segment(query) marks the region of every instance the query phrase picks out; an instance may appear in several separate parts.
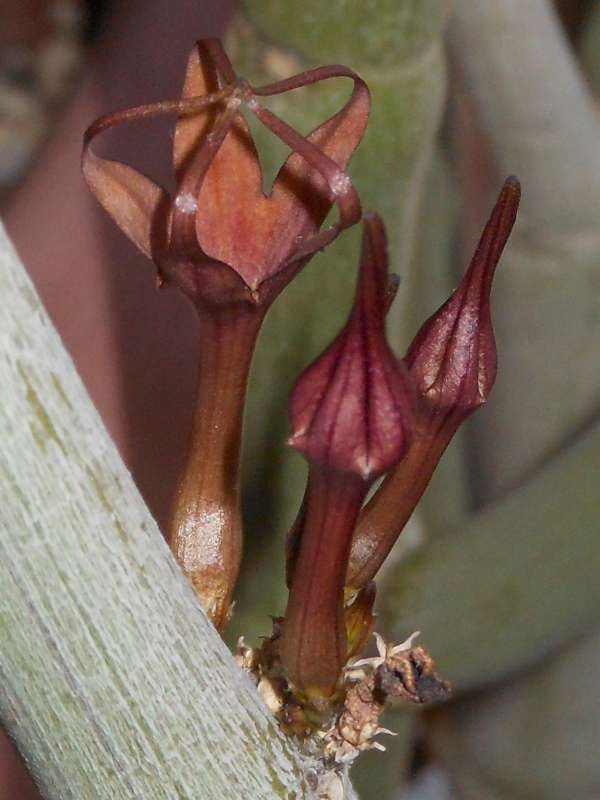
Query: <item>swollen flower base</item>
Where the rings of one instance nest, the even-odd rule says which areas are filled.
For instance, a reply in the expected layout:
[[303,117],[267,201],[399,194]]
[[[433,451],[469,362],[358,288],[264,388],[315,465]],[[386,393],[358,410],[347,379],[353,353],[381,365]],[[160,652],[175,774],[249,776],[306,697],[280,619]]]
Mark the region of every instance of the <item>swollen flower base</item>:
[[[95,121],[85,133],[82,167],[90,189],[126,235],[158,267],[160,285],[173,284],[194,304],[200,324],[198,397],[186,466],[174,502],[169,533],[172,550],[212,621],[221,629],[228,623],[242,549],[243,529],[239,467],[246,389],[254,349],[264,318],[277,296],[314,255],[350,226],[363,219],[363,240],[356,294],[346,325],[324,352],[300,376],[290,396],[291,443],[308,461],[308,483],[297,518],[288,536],[286,558],[289,597],[284,616],[275,619],[273,633],[256,651],[239,642],[237,660],[255,679],[260,693],[287,732],[302,740],[304,748],[328,764],[348,763],[362,750],[383,747],[374,738],[385,731],[378,722],[388,697],[419,704],[446,699],[450,687],[436,675],[430,655],[411,638],[400,644],[388,644],[376,633],[378,656],[356,661],[373,630],[374,578],[416,505],[448,443],[462,422],[488,398],[496,375],[496,350],[490,317],[490,296],[493,274],[516,217],[520,191],[517,179],[507,179],[469,268],[453,296],[421,327],[403,360],[395,356],[386,339],[385,320],[399,282],[389,274],[384,222],[375,214],[362,215],[359,198],[345,170],[364,133],[370,109],[369,91],[359,76],[343,66],[322,67],[258,89],[237,75],[218,41],[198,41],[189,59],[181,98],[110,114]],[[90,147],[98,135],[117,126],[168,113],[177,115],[172,159],[176,186],[173,196],[127,165],[98,157]],[[262,98],[334,78],[350,78],[354,87],[345,107],[304,137],[262,105]],[[242,108],[292,149],[268,196],[263,190],[260,163]],[[320,229],[333,204],[339,211],[334,225]],[[385,479],[364,508],[366,493],[380,475]]]

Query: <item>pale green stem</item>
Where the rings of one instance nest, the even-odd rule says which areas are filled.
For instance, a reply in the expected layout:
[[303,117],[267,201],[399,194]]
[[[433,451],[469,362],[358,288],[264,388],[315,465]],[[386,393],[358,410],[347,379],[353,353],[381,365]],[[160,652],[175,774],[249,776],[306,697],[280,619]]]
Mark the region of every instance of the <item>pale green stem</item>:
[[0,719],[28,763],[45,800],[147,800],[245,798],[268,800],[311,797],[304,780],[307,765],[279,732],[249,681],[242,675],[187,584],[107,434],[29,280],[0,227],[0,383],[2,390],[0,417]]

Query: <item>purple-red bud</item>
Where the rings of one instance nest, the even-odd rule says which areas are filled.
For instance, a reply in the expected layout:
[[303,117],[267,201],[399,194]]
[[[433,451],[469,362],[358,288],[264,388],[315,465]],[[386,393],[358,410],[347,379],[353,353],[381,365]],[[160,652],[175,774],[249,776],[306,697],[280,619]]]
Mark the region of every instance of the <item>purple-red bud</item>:
[[405,458],[387,476],[382,485],[361,513],[353,538],[346,581],[349,598],[373,579],[404,527],[428,484],[441,456],[461,423],[488,398],[496,376],[496,348],[490,313],[490,294],[494,272],[515,220],[520,198],[520,185],[516,178],[508,178],[505,183],[481,238],[473,259],[459,286],[448,300],[419,330],[405,358],[419,397],[412,444]]
[[520,199],[520,185],[516,177],[507,178],[483,233],[471,263],[459,286],[445,304],[424,323],[412,343],[405,358],[418,392],[430,413],[450,414],[462,420],[486,401],[495,381],[497,365],[496,344],[491,322],[490,299],[492,282],[498,262],[514,223]]
[[414,392],[405,366],[392,352],[385,335],[385,318],[390,302],[390,283],[387,270],[387,246],[383,223],[377,215],[371,214],[364,221],[360,274],[353,309],[346,326],[325,352],[301,375],[292,392],[290,403],[290,415],[293,433],[289,443],[316,463],[336,470],[355,473],[367,482],[373,480],[398,462],[409,445],[414,401]]
[[326,351],[301,375],[291,395],[290,414],[293,431],[290,443],[306,455],[310,463],[309,479],[303,505],[288,545],[288,574],[291,584],[280,648],[282,664],[295,688],[316,703],[334,695],[349,655],[360,647],[372,624],[371,606],[374,596],[372,591],[361,596],[347,620],[344,614],[344,584],[352,534],[361,505],[372,481],[397,463],[409,446],[415,395],[405,365],[395,357],[385,338],[385,317],[391,301],[391,289],[387,269],[387,251],[384,227],[379,217],[371,214],[364,222],[360,271],[353,309],[345,327]]

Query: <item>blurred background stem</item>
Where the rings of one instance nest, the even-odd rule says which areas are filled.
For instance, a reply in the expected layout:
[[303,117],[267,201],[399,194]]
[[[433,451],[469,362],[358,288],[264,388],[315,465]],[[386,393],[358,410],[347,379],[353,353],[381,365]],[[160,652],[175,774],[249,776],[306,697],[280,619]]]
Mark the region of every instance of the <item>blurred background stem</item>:
[[544,0],[469,3],[465,0],[457,0],[451,30],[452,49],[483,121],[500,172],[517,174],[525,187],[519,222],[497,278],[494,315],[501,361],[497,384],[487,409],[476,418],[472,460],[479,502],[489,502],[520,482],[567,443],[599,410],[600,361],[596,344],[600,335],[600,280],[597,267],[600,257],[599,211],[600,207],[600,127],[591,97],[551,5]]

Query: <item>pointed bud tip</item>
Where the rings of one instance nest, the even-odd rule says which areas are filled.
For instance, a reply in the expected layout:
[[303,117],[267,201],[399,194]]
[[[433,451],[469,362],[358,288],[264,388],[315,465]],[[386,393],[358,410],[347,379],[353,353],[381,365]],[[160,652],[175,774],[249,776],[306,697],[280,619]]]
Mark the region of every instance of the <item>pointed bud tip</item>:
[[503,188],[506,190],[509,190],[517,194],[520,198],[521,194],[521,184],[518,178],[513,175],[509,175],[505,180]]
[[498,217],[498,226],[500,230],[500,237],[505,237],[501,242],[500,253],[513,227],[516,217],[521,198],[521,186],[520,182],[516,176],[509,176],[505,180],[496,204],[492,212],[490,223],[496,217]]
[[408,350],[406,362],[419,392],[432,412],[457,413],[462,420],[486,401],[493,386],[496,374],[496,345],[490,317],[490,295],[494,273],[515,221],[521,194],[520,182],[512,175],[505,182],[483,232],[470,265],[457,289],[449,299],[420,329]]
[[406,368],[394,355],[385,339],[384,318],[389,306],[389,284],[387,268],[387,245],[383,223],[377,215],[369,215],[364,223],[360,271],[357,290],[351,315],[343,330],[329,347],[299,378],[291,394],[290,413],[293,432],[290,443],[312,460],[323,465],[356,474],[366,481],[372,480],[398,462],[408,447],[412,425],[414,391]]
[[361,263],[368,261],[373,264],[373,274],[367,273],[367,278],[374,281],[380,298],[379,303],[382,316],[386,316],[395,298],[400,285],[400,276],[388,273],[388,246],[386,230],[382,219],[376,212],[370,211],[363,216],[363,251],[361,257]]

